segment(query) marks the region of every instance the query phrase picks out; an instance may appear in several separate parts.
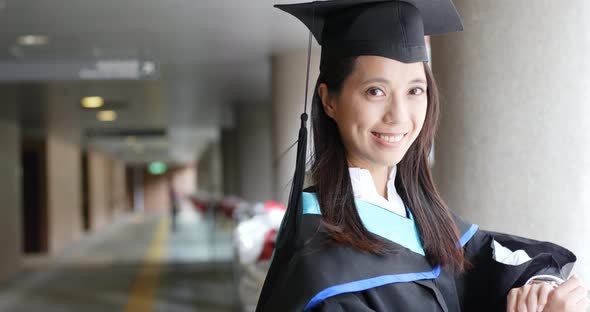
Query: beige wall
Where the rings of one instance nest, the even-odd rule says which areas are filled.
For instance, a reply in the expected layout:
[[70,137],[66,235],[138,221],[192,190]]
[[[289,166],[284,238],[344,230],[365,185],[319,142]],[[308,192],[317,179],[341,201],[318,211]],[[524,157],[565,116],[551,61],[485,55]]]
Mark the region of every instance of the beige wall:
[[71,142],[50,134],[47,138],[47,186],[49,237],[49,251],[52,252],[58,251],[80,237],[82,229],[81,208],[81,160],[80,147]]
[[196,171],[195,166],[191,165],[184,167],[175,169],[171,171],[172,179],[175,192],[182,195],[188,195],[193,194],[196,190]]
[[168,174],[163,176],[155,176],[150,174],[146,171],[144,174],[144,199],[145,211],[150,212],[167,212],[171,205],[169,194],[169,181],[172,180],[175,192],[183,196],[187,196],[194,193],[196,190],[196,169],[193,165],[170,170]]
[[105,156],[97,152],[89,151],[88,154],[88,175],[89,197],[90,225],[90,229],[94,231],[101,228],[108,223],[109,219],[110,219],[108,205],[108,190],[107,175],[108,161]]
[[144,179],[144,208],[146,212],[166,212],[170,206],[170,202],[168,192],[168,182],[166,176],[155,176],[151,175],[147,172],[145,172]]
[[20,130],[16,120],[16,115],[11,112],[7,111],[7,106],[12,106],[7,96],[2,92],[3,99],[0,109],[0,199],[2,205],[0,209],[0,279],[4,279],[15,272],[16,272],[20,265],[21,253],[21,188],[20,165]]
[[211,142],[209,145],[201,155],[197,163],[197,186],[198,190],[217,196],[221,195],[223,191],[223,170],[222,149],[221,142]]
[[238,196],[240,193],[240,159],[239,148],[238,129],[223,129],[221,132],[222,165],[223,171],[223,189],[224,195],[231,195]]
[[111,197],[113,208],[114,213],[114,217],[120,216],[121,214],[125,213],[128,204],[126,198],[126,175],[125,166],[124,162],[117,160],[111,160]]
[[125,196],[126,187],[125,174],[125,167],[123,162],[111,158],[103,153],[95,151],[88,151],[88,172],[89,194],[89,205],[91,230],[97,230],[105,226],[115,218],[125,212],[127,204]]

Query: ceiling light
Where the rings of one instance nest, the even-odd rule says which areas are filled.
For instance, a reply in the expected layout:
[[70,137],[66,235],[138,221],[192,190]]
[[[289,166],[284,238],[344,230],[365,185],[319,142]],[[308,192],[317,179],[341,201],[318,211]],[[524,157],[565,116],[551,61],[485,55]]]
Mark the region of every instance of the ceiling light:
[[84,97],[81,101],[81,103],[82,107],[87,108],[98,108],[103,106],[104,104],[104,100],[102,97],[96,96],[92,96],[88,97]]
[[115,111],[111,110],[102,110],[104,111],[99,111],[97,114],[97,119],[100,121],[105,122],[109,122],[113,121],[117,119],[117,114]]
[[28,35],[24,36],[20,36],[17,41],[19,45],[26,46],[33,46],[44,45],[49,43],[49,37],[41,35]]

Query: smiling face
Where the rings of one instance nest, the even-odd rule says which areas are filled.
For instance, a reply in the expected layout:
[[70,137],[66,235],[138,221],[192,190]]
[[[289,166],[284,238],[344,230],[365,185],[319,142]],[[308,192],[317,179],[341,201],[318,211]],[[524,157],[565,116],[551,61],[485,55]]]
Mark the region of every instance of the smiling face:
[[426,76],[423,63],[415,63],[407,64],[383,57],[375,56],[359,56],[356,61],[353,71],[346,79],[339,94],[330,94],[327,84],[320,84],[318,91],[326,114],[336,122],[347,152],[347,158],[350,166],[359,167],[369,169],[377,167],[390,167],[399,163],[411,145],[417,138],[423,126],[426,114],[428,101]]

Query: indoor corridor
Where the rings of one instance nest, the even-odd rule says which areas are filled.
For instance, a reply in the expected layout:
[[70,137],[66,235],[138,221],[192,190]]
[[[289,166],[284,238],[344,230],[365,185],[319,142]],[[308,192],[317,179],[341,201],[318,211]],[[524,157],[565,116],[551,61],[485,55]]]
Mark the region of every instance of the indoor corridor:
[[23,271],[0,287],[0,311],[18,312],[41,311],[47,312],[86,311],[234,311],[237,298],[234,280],[231,228],[221,222],[214,223],[190,210],[184,210],[179,214],[176,231],[172,231],[170,217],[156,214],[138,214],[125,216],[105,230],[82,239],[55,257],[26,258]]
[[[334,0],[334,11],[318,11],[319,28],[312,31],[281,6],[306,1],[284,0],[238,1],[234,0],[162,1],[126,0],[72,1],[0,0],[0,301],[0,312],[91,312],[210,311],[255,312],[291,195],[299,196],[295,164],[304,164],[303,186],[314,186],[323,206],[332,186],[349,200],[335,201],[333,208],[357,198],[358,189],[371,191],[358,197],[396,206],[405,213],[421,211],[414,225],[419,230],[444,227],[426,214],[431,203],[441,218],[442,205],[482,229],[554,243],[572,251],[578,257],[573,272],[590,287],[590,27],[590,0],[552,1],[450,1],[462,19],[464,31],[446,35],[430,31],[414,34],[423,64],[385,61],[382,54],[327,53],[339,41],[322,38],[324,23],[350,4],[384,3],[380,0]],[[320,88],[323,82],[335,101],[354,108],[343,121],[327,117]],[[371,232],[357,217],[345,221],[354,211],[350,204],[343,213],[332,208],[339,231],[354,223],[354,234]],[[392,184],[372,180],[370,168],[386,168],[395,175]],[[364,87],[349,93],[350,77],[370,74]],[[410,104],[407,119],[396,111],[420,94],[420,109]],[[383,142],[377,134],[405,133],[398,142]],[[289,280],[284,288],[294,300],[302,288]],[[375,72],[362,70],[362,64],[381,64],[396,64],[396,70],[374,65]],[[372,89],[382,89],[385,96],[367,106]],[[414,3],[450,4],[448,0],[405,0],[408,6]],[[365,173],[354,184],[348,166]],[[273,272],[290,273],[293,266],[276,264]],[[422,233],[411,232],[413,243],[422,244]],[[299,217],[299,206],[291,205],[288,216]],[[341,177],[334,183],[323,183],[323,177]],[[345,56],[352,66],[338,66]],[[404,83],[406,74],[419,75]],[[331,6],[331,0],[316,4]]]

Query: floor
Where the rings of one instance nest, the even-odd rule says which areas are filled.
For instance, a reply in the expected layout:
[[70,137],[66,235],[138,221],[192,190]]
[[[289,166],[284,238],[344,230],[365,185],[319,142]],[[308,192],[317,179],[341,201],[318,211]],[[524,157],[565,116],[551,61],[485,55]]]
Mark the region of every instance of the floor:
[[170,218],[159,215],[131,215],[120,218],[121,220],[96,234],[89,235],[58,255],[50,257],[27,257],[24,270],[9,281],[0,286],[0,311],[20,312],[39,311],[47,312],[82,311],[213,311],[237,311],[237,295],[231,236],[232,226],[226,222],[213,222],[190,211],[185,211],[179,215],[176,230],[172,230]]

